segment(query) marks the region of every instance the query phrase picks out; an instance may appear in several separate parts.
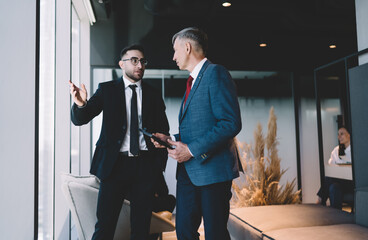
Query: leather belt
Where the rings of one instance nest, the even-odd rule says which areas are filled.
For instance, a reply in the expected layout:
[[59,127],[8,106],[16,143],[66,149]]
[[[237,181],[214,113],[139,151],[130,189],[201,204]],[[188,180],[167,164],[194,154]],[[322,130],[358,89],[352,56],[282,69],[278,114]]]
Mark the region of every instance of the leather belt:
[[139,158],[137,157],[147,154],[145,153],[149,153],[147,152],[149,151],[141,150],[139,151],[139,155],[135,156],[130,156],[128,151],[120,152],[120,155],[125,157],[132,158]]

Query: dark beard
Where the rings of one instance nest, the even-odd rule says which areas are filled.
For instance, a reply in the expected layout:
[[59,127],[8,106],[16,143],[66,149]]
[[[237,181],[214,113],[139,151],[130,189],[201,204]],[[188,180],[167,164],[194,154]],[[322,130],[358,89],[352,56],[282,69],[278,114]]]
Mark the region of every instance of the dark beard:
[[132,74],[125,72],[127,76],[128,77],[135,82],[137,82],[141,80],[143,78],[137,78]]

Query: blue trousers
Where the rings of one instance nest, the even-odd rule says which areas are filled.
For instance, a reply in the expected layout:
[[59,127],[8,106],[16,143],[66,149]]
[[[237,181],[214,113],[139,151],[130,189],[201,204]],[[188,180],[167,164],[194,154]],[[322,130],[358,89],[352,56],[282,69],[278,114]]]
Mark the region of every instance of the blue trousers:
[[176,231],[178,240],[199,240],[199,236],[198,229],[201,223],[202,217],[204,222],[205,238],[207,240],[231,240],[227,229],[227,225],[229,214],[230,204],[229,202],[232,196],[231,189],[232,181],[221,182],[204,186],[194,186],[190,180],[183,164],[178,164],[177,175],[177,190],[176,223]]
[[353,183],[351,180],[340,179],[328,177],[325,177],[325,180],[322,186],[317,194],[322,200],[322,205],[326,205],[326,202],[328,198],[330,199],[330,203],[331,207],[339,209],[342,209],[343,197],[346,194],[354,194]]

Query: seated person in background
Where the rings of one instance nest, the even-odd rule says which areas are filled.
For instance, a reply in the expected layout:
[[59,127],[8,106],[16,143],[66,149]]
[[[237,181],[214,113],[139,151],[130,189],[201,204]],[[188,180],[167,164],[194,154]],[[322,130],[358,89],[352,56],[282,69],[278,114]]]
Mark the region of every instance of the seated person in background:
[[340,144],[334,148],[332,152],[331,151],[331,156],[328,162],[330,165],[337,164],[341,164],[350,163],[351,165],[351,155],[350,138],[350,134],[348,130],[343,126],[339,128],[338,133],[338,139]]
[[[330,206],[338,209],[342,209],[342,202],[344,194],[353,194],[354,189],[353,181],[351,180],[331,178],[332,177],[326,177],[323,185],[320,189],[317,194],[319,197],[317,203],[320,204],[325,205],[328,198],[330,199]],[[331,156],[328,162],[330,165],[349,164],[351,163],[350,137],[350,134],[346,127],[342,126],[338,130],[338,135],[339,145],[335,147],[331,153]]]

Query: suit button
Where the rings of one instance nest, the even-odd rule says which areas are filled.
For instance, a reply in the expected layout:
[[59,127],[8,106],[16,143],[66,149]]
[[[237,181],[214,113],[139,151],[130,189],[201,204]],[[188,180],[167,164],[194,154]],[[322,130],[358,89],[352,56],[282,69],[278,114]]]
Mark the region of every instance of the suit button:
[[120,140],[118,140],[118,144],[121,144],[123,142]]

